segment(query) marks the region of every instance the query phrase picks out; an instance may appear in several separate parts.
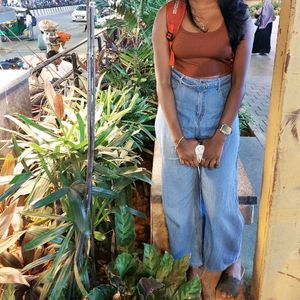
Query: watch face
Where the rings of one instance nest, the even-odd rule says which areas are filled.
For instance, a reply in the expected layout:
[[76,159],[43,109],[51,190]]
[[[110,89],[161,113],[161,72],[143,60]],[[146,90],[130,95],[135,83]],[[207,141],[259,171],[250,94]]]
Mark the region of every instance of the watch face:
[[220,128],[220,130],[223,134],[228,135],[230,135],[232,131],[232,128],[226,124],[222,124]]

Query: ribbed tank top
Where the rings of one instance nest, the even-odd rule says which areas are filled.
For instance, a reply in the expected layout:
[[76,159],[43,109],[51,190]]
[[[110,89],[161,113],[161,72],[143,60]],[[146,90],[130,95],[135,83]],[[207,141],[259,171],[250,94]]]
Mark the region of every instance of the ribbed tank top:
[[221,26],[215,31],[205,33],[201,32],[197,32],[197,33],[186,31],[182,25],[174,41],[173,48],[175,56],[175,68],[182,73],[188,76],[197,78],[208,77],[227,74],[231,73],[233,61],[233,54],[227,29],[224,21]]

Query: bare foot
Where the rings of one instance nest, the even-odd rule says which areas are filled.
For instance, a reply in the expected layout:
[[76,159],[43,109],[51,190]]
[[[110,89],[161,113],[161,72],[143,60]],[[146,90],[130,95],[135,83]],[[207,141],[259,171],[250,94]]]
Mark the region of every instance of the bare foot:
[[240,259],[230,266],[224,271],[219,284],[217,288],[217,290],[223,299],[231,299],[237,296],[239,290],[241,285],[241,281],[244,274],[244,269],[242,266],[241,261]]
[[205,269],[202,280],[202,287],[203,295],[202,293],[203,300],[216,300],[216,287],[219,281],[221,274],[221,272],[210,272],[206,270]]

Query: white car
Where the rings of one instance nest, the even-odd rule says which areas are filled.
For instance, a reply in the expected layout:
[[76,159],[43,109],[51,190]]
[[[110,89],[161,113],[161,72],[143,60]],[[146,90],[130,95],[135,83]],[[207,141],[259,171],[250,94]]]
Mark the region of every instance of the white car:
[[73,22],[78,21],[87,21],[87,6],[83,4],[84,5],[78,5],[75,9],[72,14],[72,20]]

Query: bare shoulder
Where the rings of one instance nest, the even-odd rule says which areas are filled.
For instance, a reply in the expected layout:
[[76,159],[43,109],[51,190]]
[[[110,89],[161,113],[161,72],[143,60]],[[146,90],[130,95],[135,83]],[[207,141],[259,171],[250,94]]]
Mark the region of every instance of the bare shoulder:
[[250,13],[249,9],[247,9],[245,16],[246,20],[244,24],[244,33],[246,37],[252,36],[254,33],[254,24],[251,16]]
[[157,13],[156,18],[154,24],[154,31],[161,31],[165,32],[167,27],[166,24],[166,13],[167,9],[165,4],[164,6],[160,8],[160,9]]

